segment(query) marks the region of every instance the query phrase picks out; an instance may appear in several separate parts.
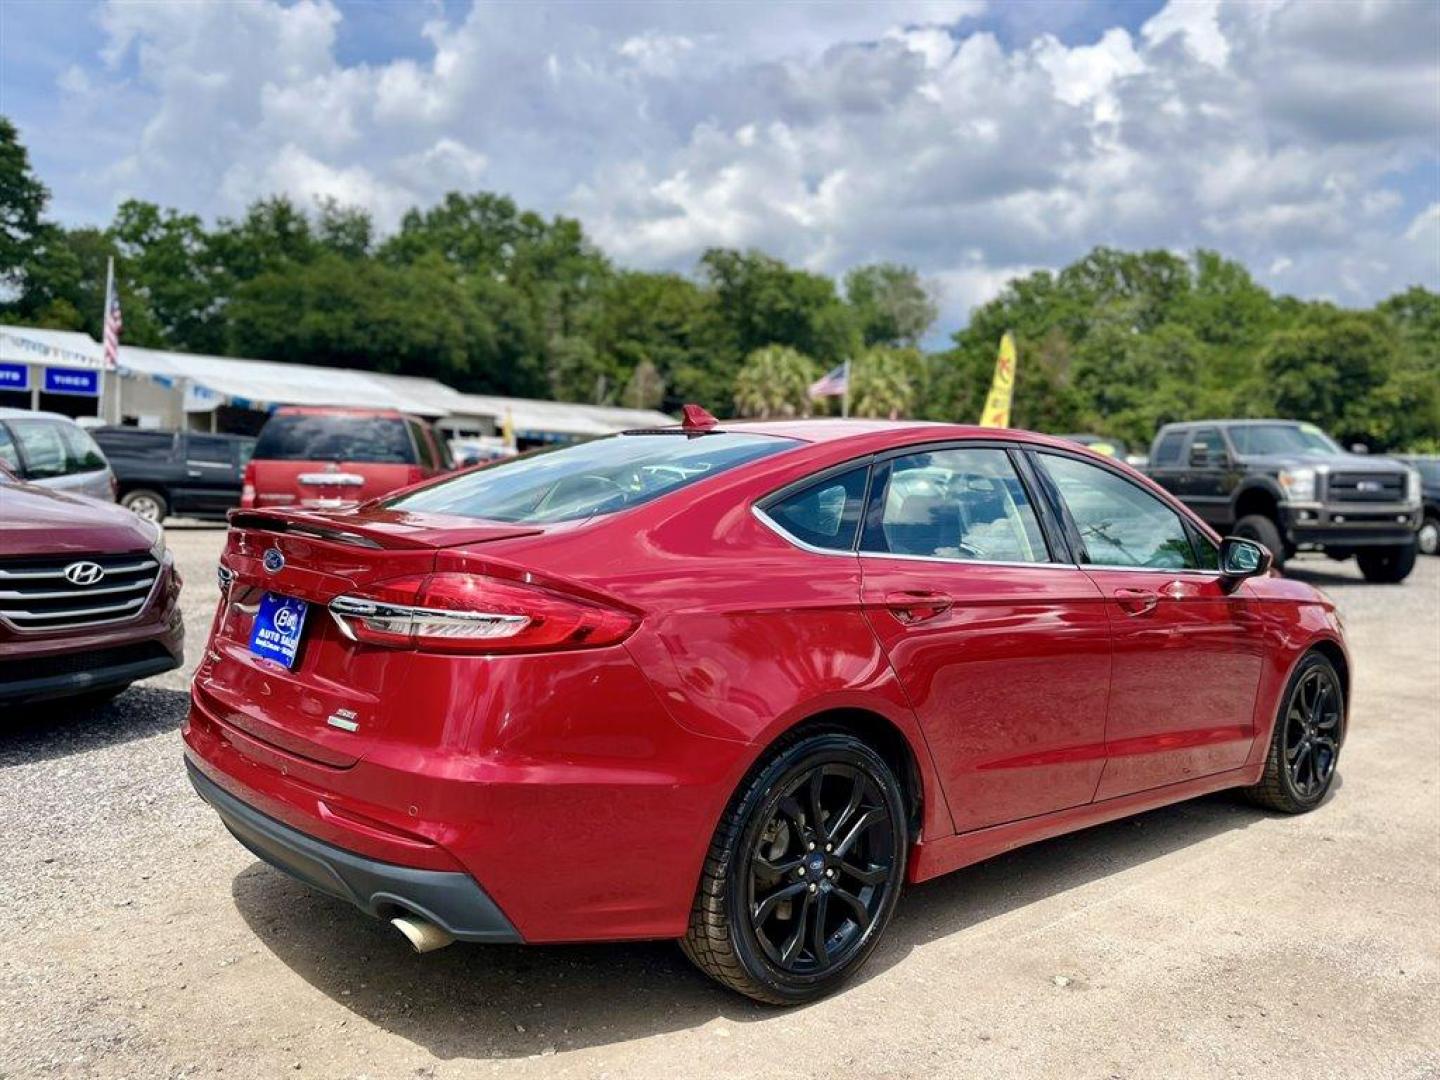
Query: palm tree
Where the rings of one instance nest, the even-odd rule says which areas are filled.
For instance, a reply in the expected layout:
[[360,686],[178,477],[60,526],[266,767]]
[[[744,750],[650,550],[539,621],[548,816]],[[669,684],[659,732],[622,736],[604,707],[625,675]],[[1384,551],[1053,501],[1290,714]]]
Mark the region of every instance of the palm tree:
[[747,358],[736,376],[734,400],[737,412],[742,416],[765,418],[806,415],[809,411],[808,387],[818,378],[815,362],[789,346],[770,345],[755,350]]
[[862,353],[852,364],[850,415],[896,419],[910,415],[916,406],[920,389],[921,359],[915,350],[876,346]]

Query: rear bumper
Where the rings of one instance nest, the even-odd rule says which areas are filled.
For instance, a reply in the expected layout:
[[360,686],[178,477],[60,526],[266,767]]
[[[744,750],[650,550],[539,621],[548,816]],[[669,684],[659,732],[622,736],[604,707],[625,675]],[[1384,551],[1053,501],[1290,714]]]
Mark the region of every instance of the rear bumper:
[[187,760],[187,772],[198,794],[214,808],[229,831],[257,857],[314,888],[347,901],[376,918],[386,919],[404,913],[419,915],[441,927],[458,940],[495,943],[517,943],[522,940],[515,928],[474,879],[465,873],[417,869],[376,860],[318,840],[265,815],[217,786]]

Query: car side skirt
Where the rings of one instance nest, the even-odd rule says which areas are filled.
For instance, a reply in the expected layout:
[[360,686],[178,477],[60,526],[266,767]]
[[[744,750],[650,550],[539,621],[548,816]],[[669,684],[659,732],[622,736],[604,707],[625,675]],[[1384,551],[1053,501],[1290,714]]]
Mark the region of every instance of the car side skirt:
[[906,880],[916,883],[936,877],[1031,843],[1144,812],[1221,790],[1254,784],[1260,779],[1261,766],[1248,765],[1244,767],[1021,820],[926,841],[922,839],[911,848]]

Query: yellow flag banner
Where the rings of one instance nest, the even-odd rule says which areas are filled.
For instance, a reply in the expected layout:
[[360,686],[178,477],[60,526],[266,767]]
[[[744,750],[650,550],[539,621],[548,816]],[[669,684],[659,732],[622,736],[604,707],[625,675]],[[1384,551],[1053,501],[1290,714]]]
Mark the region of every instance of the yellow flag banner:
[[980,427],[1009,427],[1017,358],[1013,334],[1007,331],[1001,338],[993,380],[980,420]]

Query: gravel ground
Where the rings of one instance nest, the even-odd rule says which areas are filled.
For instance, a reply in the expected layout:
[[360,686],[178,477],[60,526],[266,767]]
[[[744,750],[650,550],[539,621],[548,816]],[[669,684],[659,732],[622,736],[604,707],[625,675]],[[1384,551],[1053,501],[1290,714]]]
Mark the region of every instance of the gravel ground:
[[[188,788],[177,739],[189,669],[145,682],[102,710],[59,705],[5,718],[0,733],[0,904],[0,1076],[240,1077],[722,1076],[1440,1077],[1440,559],[1427,559],[1403,587],[1366,586],[1351,565],[1306,557],[1294,571],[1335,595],[1347,620],[1358,671],[1351,732],[1336,793],[1315,813],[1292,820],[1268,815],[1219,795],[1030,847],[911,890],[864,976],[842,994],[800,1011],[761,1009],[708,983],[668,943],[544,948],[460,946],[416,957],[393,931],[253,860]],[[191,661],[199,655],[215,598],[213,568],[223,534],[215,528],[173,526],[169,534],[187,581],[184,599]]]

